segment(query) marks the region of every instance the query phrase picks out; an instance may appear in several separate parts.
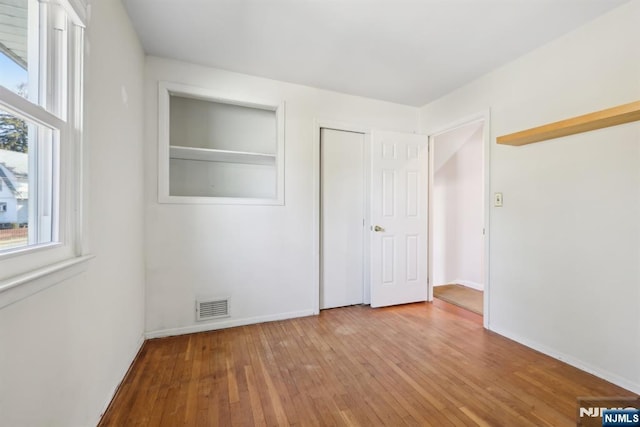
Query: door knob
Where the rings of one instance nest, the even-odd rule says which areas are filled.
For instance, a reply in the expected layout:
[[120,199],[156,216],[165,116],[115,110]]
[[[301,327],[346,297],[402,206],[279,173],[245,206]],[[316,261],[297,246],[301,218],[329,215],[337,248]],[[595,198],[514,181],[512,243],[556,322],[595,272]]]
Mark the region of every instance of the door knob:
[[378,225],[375,225],[374,230],[376,232],[384,232],[385,230],[384,228]]

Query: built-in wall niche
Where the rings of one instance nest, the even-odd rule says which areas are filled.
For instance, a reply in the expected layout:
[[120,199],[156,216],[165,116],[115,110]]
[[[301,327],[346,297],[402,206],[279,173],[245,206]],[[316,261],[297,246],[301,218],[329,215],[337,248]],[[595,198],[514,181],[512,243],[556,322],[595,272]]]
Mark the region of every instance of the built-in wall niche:
[[256,204],[284,204],[284,103],[245,99],[228,98],[209,90],[161,81],[159,85],[159,202],[166,203]]

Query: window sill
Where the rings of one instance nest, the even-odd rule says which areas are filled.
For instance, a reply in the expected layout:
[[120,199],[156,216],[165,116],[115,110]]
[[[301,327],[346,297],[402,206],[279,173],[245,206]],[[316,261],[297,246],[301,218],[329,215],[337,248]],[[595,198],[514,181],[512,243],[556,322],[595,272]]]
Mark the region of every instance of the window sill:
[[85,266],[88,261],[94,258],[94,255],[84,255],[63,261],[0,281],[0,309],[5,307],[79,274],[85,270]]

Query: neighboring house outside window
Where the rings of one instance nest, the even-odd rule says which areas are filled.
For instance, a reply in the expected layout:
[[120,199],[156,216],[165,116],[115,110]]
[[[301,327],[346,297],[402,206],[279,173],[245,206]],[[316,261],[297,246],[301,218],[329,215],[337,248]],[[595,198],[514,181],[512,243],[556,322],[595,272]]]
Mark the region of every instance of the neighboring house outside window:
[[28,244],[27,235],[29,202],[28,187],[28,177],[26,171],[28,163],[28,153],[5,152],[1,154],[0,171],[0,249],[23,246]]

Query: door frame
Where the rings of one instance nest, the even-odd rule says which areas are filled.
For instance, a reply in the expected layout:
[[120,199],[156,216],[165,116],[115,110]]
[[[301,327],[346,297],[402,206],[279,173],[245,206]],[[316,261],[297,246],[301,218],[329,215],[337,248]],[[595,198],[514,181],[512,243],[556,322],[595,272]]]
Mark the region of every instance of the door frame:
[[370,224],[371,139],[371,128],[346,123],[327,120],[315,119],[313,126],[313,165],[312,169],[313,177],[313,248],[314,252],[313,279],[312,309],[314,314],[319,314],[320,310],[321,286],[321,255],[321,175],[320,162],[321,156],[320,129],[325,128],[340,131],[360,133],[364,135],[363,164],[364,207],[363,260],[363,304],[370,304],[370,243],[371,237],[369,232]]
[[428,196],[428,285],[428,301],[433,301],[433,234],[433,216],[434,202],[433,198],[434,172],[435,137],[473,123],[483,122],[483,225],[484,229],[483,262],[484,289],[483,296],[483,325],[485,329],[490,329],[490,241],[490,213],[492,199],[491,195],[490,168],[491,144],[491,113],[488,109],[483,111],[464,117],[438,129],[428,132],[429,138],[429,163]]

